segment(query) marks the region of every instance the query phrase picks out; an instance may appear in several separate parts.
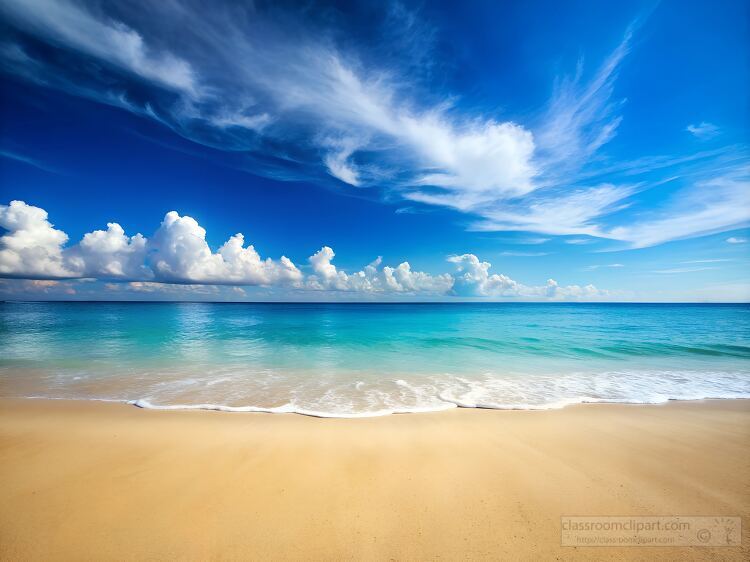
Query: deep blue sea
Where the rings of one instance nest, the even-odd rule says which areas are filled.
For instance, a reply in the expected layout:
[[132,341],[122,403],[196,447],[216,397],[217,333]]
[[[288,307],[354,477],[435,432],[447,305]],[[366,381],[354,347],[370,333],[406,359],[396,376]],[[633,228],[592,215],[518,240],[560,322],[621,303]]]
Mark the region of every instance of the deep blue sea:
[[555,408],[582,402],[658,403],[671,399],[750,398],[750,305],[652,304],[488,304],[220,304],[198,303],[4,303],[0,305],[0,396],[124,401],[151,408],[203,408],[245,411],[291,412],[332,417],[368,416],[463,407],[532,409]]

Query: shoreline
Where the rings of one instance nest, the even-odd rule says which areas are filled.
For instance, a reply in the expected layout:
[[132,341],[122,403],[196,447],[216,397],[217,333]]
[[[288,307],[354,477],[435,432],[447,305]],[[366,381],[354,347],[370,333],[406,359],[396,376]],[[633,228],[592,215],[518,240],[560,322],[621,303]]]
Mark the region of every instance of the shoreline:
[[538,407],[496,407],[480,405],[473,406],[460,404],[455,402],[446,402],[445,408],[382,411],[357,414],[331,414],[324,412],[288,409],[284,406],[277,408],[269,408],[250,406],[229,406],[217,404],[197,404],[155,405],[143,399],[129,400],[98,398],[77,398],[30,396],[16,397],[0,396],[0,403],[11,401],[44,401],[77,403],[81,404],[96,403],[133,407],[138,410],[173,412],[217,412],[229,414],[259,414],[299,416],[305,418],[353,420],[358,419],[385,418],[393,416],[437,414],[454,410],[468,410],[510,412],[539,412],[562,411],[570,408],[596,406],[651,407],[667,406],[671,404],[715,402],[750,401],[750,397],[710,397],[689,399],[672,398],[659,402],[640,402],[609,400],[598,400],[574,402]]
[[742,547],[560,547],[560,516],[683,515],[750,517],[750,400],[670,402],[658,405],[589,404],[555,410],[534,411],[453,409],[445,412],[352,419],[324,419],[290,415],[243,416],[197,411],[141,410],[114,403],[58,400],[0,399],[0,560],[237,559],[514,559],[746,559],[750,553],[745,539]]

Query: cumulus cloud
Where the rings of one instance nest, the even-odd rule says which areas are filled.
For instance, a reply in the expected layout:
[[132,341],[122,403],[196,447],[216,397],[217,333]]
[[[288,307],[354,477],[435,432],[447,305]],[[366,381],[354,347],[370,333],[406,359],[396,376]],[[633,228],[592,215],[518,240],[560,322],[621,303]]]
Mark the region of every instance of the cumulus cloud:
[[382,265],[380,257],[356,273],[347,273],[339,269],[332,263],[335,253],[330,247],[324,246],[309,259],[313,273],[306,279],[306,288],[316,290],[329,290],[365,293],[394,293],[444,295],[459,297],[474,297],[539,300],[594,300],[607,298],[611,294],[592,285],[580,286],[576,285],[560,286],[552,278],[543,286],[530,286],[522,284],[503,274],[489,272],[492,264],[481,260],[474,254],[448,256],[447,261],[455,265],[455,272],[436,275],[412,270],[407,261],[394,268]]
[[28,205],[22,201],[13,201],[8,205],[0,205],[0,227],[7,231],[0,239],[0,275],[7,276],[38,278],[55,278],[73,277],[77,274],[66,267],[63,257],[63,246],[68,240],[67,234],[55,228],[48,220],[48,213],[40,208]]
[[608,291],[599,289],[592,284],[581,286],[577,285],[559,286],[555,280],[549,279],[544,287],[545,294],[548,298],[556,300],[583,300],[607,298],[611,293]]
[[140,233],[130,237],[126,235],[122,227],[116,223],[107,223],[107,231],[97,230],[85,234],[81,242],[66,252],[66,262],[69,268],[86,276],[101,278],[122,278],[126,279],[149,278],[154,276],[144,262],[147,254],[147,240]]
[[730,237],[726,239],[726,242],[732,244],[742,244],[747,243],[748,239],[747,238],[739,237]]
[[482,261],[472,253],[447,258],[456,267],[454,272],[435,274],[413,270],[407,260],[394,267],[385,265],[380,257],[360,270],[351,273],[338,269],[334,263],[335,253],[331,247],[324,246],[309,258],[310,272],[306,277],[292,261],[283,256],[279,260],[263,259],[252,245],[246,245],[243,234],[235,234],[214,252],[206,242],[206,232],[194,218],[180,215],[174,211],[167,213],[153,236],[147,238],[139,233],[129,237],[117,222],[108,223],[106,230],[95,230],[85,234],[79,243],[65,247],[68,236],[49,222],[46,210],[14,200],[9,206],[0,205],[0,225],[6,232],[0,239],[0,277],[27,279],[32,283],[27,290],[53,289],[62,296],[62,286],[57,279],[102,280],[107,291],[120,291],[123,284],[136,293],[164,293],[163,285],[182,285],[204,293],[212,291],[224,298],[228,295],[206,287],[231,284],[234,298],[245,296],[239,285],[281,287],[294,291],[334,291],[367,295],[407,295],[481,297],[495,297],[540,300],[581,299],[599,299],[609,294],[592,286],[559,286],[553,279],[543,286],[526,286],[502,274],[489,272],[492,264]]
[[302,279],[302,274],[290,260],[283,256],[277,262],[269,258],[263,260],[252,245],[245,246],[243,234],[235,234],[214,253],[205,240],[206,232],[192,217],[180,215],[172,210],[167,214],[152,238],[148,239],[139,233],[129,238],[118,223],[109,223],[106,230],[98,230],[85,234],[79,243],[68,248],[63,247],[69,238],[63,231],[55,229],[47,219],[47,211],[20,201],[12,201],[8,206],[0,205],[0,226],[8,232],[0,238],[0,275],[7,277],[36,278],[94,278],[143,282],[265,285],[298,284]]
[[324,246],[309,259],[313,273],[307,278],[306,287],[315,290],[329,290],[374,293],[392,292],[397,293],[422,293],[443,294],[449,290],[453,283],[452,277],[447,274],[434,276],[427,273],[412,270],[409,262],[403,262],[396,267],[382,266],[382,259],[378,258],[359,271],[349,274],[340,270],[332,263],[335,253],[330,247]]
[[459,296],[486,296],[492,294],[517,293],[519,287],[517,283],[505,275],[494,274],[490,275],[489,270],[492,265],[488,262],[480,261],[478,257],[472,254],[464,254],[448,257],[448,261],[455,264],[457,272],[454,276],[454,283],[452,289],[453,294]]
[[410,117],[404,120],[406,139],[414,145],[430,166],[439,168],[436,172],[424,173],[413,180],[415,184],[440,188],[439,192],[417,191],[408,192],[406,197],[411,200],[452,207],[464,211],[478,211],[487,204],[528,193],[537,188],[532,179],[538,173],[532,161],[534,150],[533,134],[521,126],[510,122],[501,123],[490,120],[482,123],[454,126],[437,113],[419,118]]
[[491,264],[472,254],[449,256],[448,261],[456,265],[456,272],[454,276],[454,283],[450,293],[457,296],[478,297],[500,297],[536,300],[594,300],[610,297],[609,291],[601,290],[591,284],[584,286],[575,285],[561,286],[553,279],[549,279],[545,285],[539,286],[528,286],[520,283],[503,274],[490,273]]
[[268,285],[287,282],[292,283],[299,282],[303,275],[290,260],[284,256],[277,262],[270,259],[263,260],[252,245],[245,247],[243,234],[239,233],[233,236],[214,253],[209,247],[205,239],[206,232],[193,217],[179,215],[176,211],[170,211],[165,217],[150,243],[151,251],[149,258],[156,278],[164,282]]

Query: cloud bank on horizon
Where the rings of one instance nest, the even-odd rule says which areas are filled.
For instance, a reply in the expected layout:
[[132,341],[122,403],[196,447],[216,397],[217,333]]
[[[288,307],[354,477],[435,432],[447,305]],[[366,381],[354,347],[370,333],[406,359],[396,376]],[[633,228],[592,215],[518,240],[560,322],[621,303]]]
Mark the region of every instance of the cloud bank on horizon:
[[491,263],[481,261],[473,254],[447,257],[447,261],[455,264],[455,272],[435,275],[413,270],[406,260],[396,267],[383,266],[380,257],[356,273],[347,273],[331,263],[336,255],[331,247],[325,246],[308,258],[310,273],[306,275],[287,257],[262,259],[252,245],[245,246],[243,234],[237,233],[213,253],[206,241],[206,232],[194,218],[169,211],[152,237],[147,238],[139,233],[129,237],[118,223],[109,222],[106,229],[86,233],[78,243],[66,247],[69,236],[49,223],[47,211],[20,201],[13,201],[8,205],[0,205],[0,227],[7,232],[0,239],[0,277],[33,280],[40,282],[70,279],[86,279],[127,282],[137,289],[159,284],[218,285],[280,287],[301,291],[333,291],[370,294],[397,293],[416,295],[450,295],[466,297],[516,297],[557,300],[606,297],[609,293],[590,285],[560,286],[551,278],[545,286],[526,286],[502,274],[490,274]]
[[[641,22],[635,21],[592,74],[581,58],[574,74],[560,76],[546,105],[525,119],[498,118],[500,112],[461,106],[459,95],[431,88],[427,77],[436,57],[430,56],[436,31],[401,4],[391,3],[371,21],[384,40],[366,43],[347,32],[345,16],[333,9],[290,8],[262,3],[244,6],[216,4],[208,11],[195,2],[146,3],[139,1],[118,4],[56,0],[4,0],[0,10],[8,32],[0,47],[0,62],[5,71],[29,81],[125,109],[161,123],[192,141],[222,150],[246,153],[248,170],[282,180],[304,180],[381,191],[383,197],[454,210],[470,217],[468,228],[479,231],[520,231],[555,236],[582,235],[615,241],[625,248],[641,248],[750,225],[748,197],[750,160],[746,146],[731,145],[674,156],[658,155],[613,162],[603,151],[620,130],[626,100],[616,94],[617,78],[633,47]],[[656,211],[629,214],[649,193],[681,178],[681,188],[673,190]],[[720,136],[721,127],[701,120],[684,128],[700,142]],[[665,172],[658,181],[645,174]]]

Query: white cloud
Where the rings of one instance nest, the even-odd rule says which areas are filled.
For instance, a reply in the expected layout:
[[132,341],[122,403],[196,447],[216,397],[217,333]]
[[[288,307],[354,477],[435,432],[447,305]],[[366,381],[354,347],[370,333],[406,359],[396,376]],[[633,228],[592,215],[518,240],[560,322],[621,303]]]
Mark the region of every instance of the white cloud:
[[[534,146],[532,134],[520,125],[488,119],[451,117],[449,103],[416,111],[413,102],[400,99],[400,84],[386,72],[371,69],[369,73],[362,72],[359,65],[337,50],[317,44],[305,44],[303,49],[290,50],[287,45],[264,54],[280,62],[265,68],[263,75],[250,77],[253,87],[263,89],[264,95],[278,100],[277,110],[281,122],[293,116],[298,127],[310,119],[311,127],[330,132],[317,141],[325,151],[324,162],[332,176],[352,185],[371,184],[380,180],[382,171],[357,169],[350,158],[356,150],[374,150],[382,153],[382,160],[395,172],[409,175],[403,186],[413,185],[438,188],[444,191],[449,205],[464,209],[473,208],[484,200],[526,193],[534,188],[532,179],[536,172],[531,162]],[[331,147],[330,137],[346,139]],[[257,45],[251,49],[257,54]]]
[[378,258],[363,269],[357,272],[349,274],[336,268],[332,261],[335,256],[334,252],[329,246],[325,246],[309,258],[313,273],[306,281],[306,287],[315,290],[329,290],[374,293],[392,292],[397,293],[422,293],[443,294],[451,288],[453,281],[450,275],[444,274],[435,276],[422,272],[412,270],[409,262],[404,262],[394,268],[387,266],[381,267],[382,259]]
[[0,227],[9,232],[0,237],[0,275],[7,276],[38,278],[76,277],[76,272],[67,269],[64,262],[62,248],[68,239],[67,234],[57,229],[47,220],[48,216],[44,209],[28,205],[22,201],[12,201],[8,206],[0,204]]
[[717,269],[714,267],[688,267],[686,268],[676,268],[660,270],[655,270],[654,273],[665,274],[676,274],[691,273],[696,272]]
[[572,234],[596,236],[604,235],[596,220],[602,216],[622,209],[627,205],[623,200],[634,192],[634,186],[616,186],[609,184],[604,184],[594,187],[529,197],[520,203],[514,204],[507,204],[486,210],[483,214],[485,219],[472,224],[472,229],[480,231],[529,231],[553,235],[568,235]]
[[385,285],[391,290],[398,292],[427,292],[439,294],[444,294],[452,285],[453,281],[449,274],[443,274],[434,276],[426,273],[412,270],[409,262],[402,262],[395,269],[387,266],[383,268],[383,276],[385,281]]
[[[383,186],[392,195],[428,205],[448,207],[474,215],[473,228],[481,230],[518,230],[550,235],[580,235],[620,239],[639,247],[706,233],[702,224],[693,232],[673,226],[692,222],[697,210],[687,205],[670,207],[649,222],[668,224],[663,236],[650,232],[644,221],[635,229],[622,218],[610,224],[610,214],[633,203],[636,187],[608,174],[632,175],[700,160],[707,169],[715,164],[707,154],[639,158],[631,162],[611,162],[602,151],[619,130],[623,101],[616,98],[615,81],[630,50],[631,30],[590,77],[580,61],[575,76],[558,79],[550,100],[535,122],[498,117],[498,108],[484,112],[460,106],[456,97],[419,81],[436,31],[425,29],[413,13],[391,6],[382,30],[390,46],[397,45],[391,57],[359,56],[365,39],[348,37],[327,18],[316,19],[284,7],[272,12],[255,5],[199,10],[194,4],[133,2],[95,5],[59,0],[6,0],[0,7],[9,24],[55,47],[99,60],[96,66],[35,59],[32,51],[7,41],[0,53],[8,72],[155,119],[187,138],[216,148],[236,151],[253,162],[244,168],[283,179],[331,177],[357,187]],[[714,124],[703,122],[687,127],[691,133],[704,139],[719,132]],[[715,205],[725,209],[736,201],[718,197]],[[714,233],[728,226],[717,219],[708,230]],[[139,77],[136,86],[123,79],[122,73]]]
[[[165,29],[138,32],[112,17],[106,21],[78,5],[48,0],[10,1],[4,9],[15,24],[45,40],[95,57],[135,73],[155,85],[180,90],[184,96],[175,103],[154,105],[117,104],[157,119],[195,141],[231,148],[240,141],[231,129],[244,128],[269,140],[263,147],[291,143],[303,150],[309,148],[331,175],[351,185],[373,185],[385,177],[401,176],[397,187],[441,190],[444,203],[468,211],[483,203],[527,193],[535,189],[534,141],[532,133],[520,124],[480,115],[462,115],[452,109],[450,95],[432,104],[421,103],[415,85],[397,66],[367,67],[352,50],[340,49],[325,30],[306,32],[292,25],[287,27],[255,10],[249,18],[236,18],[220,9],[198,14],[191,7],[162,5],[163,19],[191,20],[183,42],[172,47],[183,54],[178,57],[160,46],[165,42]],[[359,150],[378,154],[378,167],[358,167],[352,158]],[[222,130],[222,135],[201,133],[200,121]],[[112,104],[113,91],[103,86],[99,101]],[[74,88],[72,80],[57,80],[59,87]],[[340,146],[330,146],[329,138],[345,139]],[[290,158],[284,148],[270,156]],[[148,27],[142,17],[130,18]],[[403,31],[414,35],[414,24]],[[128,7],[122,6],[118,13],[129,13]],[[245,144],[258,146],[250,137]]]
[[[222,129],[232,127],[244,128],[249,130],[260,131],[270,123],[272,119],[267,113],[255,114],[247,114],[240,112],[231,112],[224,110],[220,113],[209,118],[212,124]],[[199,117],[201,114],[195,114],[195,117]]]
[[610,295],[609,291],[599,289],[595,286],[591,284],[583,286],[576,285],[560,286],[554,279],[549,279],[544,289],[547,298],[554,300],[599,300],[608,298]]
[[501,252],[501,256],[518,257],[539,257],[549,255],[549,252],[530,252],[508,251]]
[[193,70],[187,62],[167,52],[159,52],[145,44],[141,35],[120,22],[115,21],[107,22],[98,19],[77,5],[61,0],[6,0],[2,5],[2,12],[18,25],[28,31],[46,36],[54,43],[60,43],[123,68],[144,78],[193,95],[197,89]]
[[69,249],[66,253],[66,262],[69,268],[91,277],[102,278],[147,279],[153,277],[152,271],[144,264],[147,252],[147,239],[140,234],[130,237],[126,236],[122,227],[116,223],[108,223],[106,231],[98,230],[85,234],[79,244]]
[[330,174],[345,183],[355,186],[360,185],[356,169],[349,159],[354,152],[358,147],[357,142],[347,139],[341,139],[337,140],[332,140],[327,143],[332,148],[324,158],[324,162]]
[[439,171],[422,174],[413,181],[418,185],[432,186],[444,189],[444,193],[433,193],[422,191],[408,192],[406,198],[413,200],[452,207],[464,211],[476,211],[486,204],[507,198],[526,194],[535,189],[533,179],[537,172],[532,162],[534,147],[533,135],[521,126],[511,122],[499,123],[491,120],[483,123],[454,126],[438,113],[434,112],[425,116],[403,118],[402,123],[405,127],[405,139],[424,157],[427,167],[436,167]]
[[174,211],[167,213],[162,224],[150,240],[139,234],[128,238],[120,224],[108,223],[106,231],[98,230],[86,234],[78,244],[68,248],[63,248],[69,237],[49,223],[46,210],[13,200],[8,206],[0,205],[0,227],[9,231],[0,238],[0,275],[8,277],[38,278],[61,278],[88,277],[100,279],[146,281],[173,283],[194,283],[248,285],[295,285],[302,281],[302,274],[288,258],[282,256],[280,260],[262,259],[252,245],[245,247],[243,234],[234,235],[214,253],[205,240],[206,231],[190,216],[181,217]]
[[481,261],[474,254],[465,254],[458,256],[449,256],[448,261],[455,264],[457,271],[454,275],[454,282],[451,292],[457,296],[478,297],[487,296],[516,298],[534,300],[594,300],[607,298],[611,294],[607,291],[601,290],[592,285],[581,286],[577,285],[559,286],[555,280],[549,279],[546,285],[540,286],[528,286],[520,283],[503,274],[490,274],[491,263]]
[[569,174],[578,170],[604,145],[613,138],[622,118],[615,113],[622,102],[611,102],[614,91],[614,84],[621,64],[630,49],[631,32],[629,30],[622,41],[606,60],[588,83],[582,83],[583,62],[579,61],[576,77],[562,79],[558,83],[546,114],[540,127],[535,131],[539,152],[538,157],[543,164],[549,175],[556,176],[562,172]]
[[337,271],[337,268],[331,262],[335,256],[333,249],[325,245],[309,259],[314,275],[308,280],[308,284],[314,288],[326,288],[333,287],[341,290],[345,290],[348,277],[345,273]]
[[481,261],[474,254],[464,254],[448,257],[448,261],[456,265],[457,272],[454,276],[454,283],[452,289],[453,294],[459,296],[486,296],[492,294],[502,295],[506,292],[517,293],[518,289],[518,284],[505,275],[489,274],[491,263]]
[[643,248],[670,241],[721,232],[750,223],[750,202],[747,197],[750,192],[750,167],[742,166],[721,176],[697,182],[685,190],[681,191],[666,209],[662,209],[659,216],[649,220],[645,219],[627,226],[616,227],[599,235],[629,242],[632,248]]
[[[53,278],[88,278],[127,281],[131,291],[154,293],[164,284],[184,284],[204,292],[200,287],[215,285],[245,285],[282,286],[295,289],[352,292],[366,294],[415,294],[439,296],[444,295],[540,299],[599,298],[609,294],[590,285],[583,287],[573,285],[561,287],[551,279],[546,285],[537,287],[523,285],[502,274],[489,274],[491,265],[470,254],[449,257],[448,261],[456,265],[456,272],[435,275],[413,269],[407,260],[394,267],[384,266],[380,257],[359,271],[348,273],[338,269],[332,262],[335,256],[334,250],[326,245],[309,258],[312,273],[306,277],[288,258],[282,256],[280,260],[262,259],[252,245],[245,246],[243,234],[235,234],[214,253],[208,245],[205,231],[193,217],[179,215],[176,211],[168,212],[154,235],[148,239],[140,234],[129,237],[118,223],[108,223],[107,230],[96,230],[86,234],[78,244],[64,249],[68,236],[50,224],[45,210],[14,200],[9,206],[0,206],[0,226],[8,231],[0,240],[0,277],[20,277],[54,285]],[[117,292],[119,284],[107,283],[104,288]]]
[[596,240],[592,238],[569,238],[564,240],[565,244],[576,245],[584,245],[592,243]]
[[747,238],[739,237],[730,237],[726,239],[726,242],[732,244],[742,244],[747,243],[748,239]]
[[270,259],[262,260],[252,245],[245,247],[243,234],[236,234],[220,247],[217,253],[212,252],[205,239],[206,231],[192,217],[179,215],[175,210],[167,214],[149,244],[149,258],[156,280],[167,282],[266,285],[281,283],[296,283],[302,280],[302,274],[288,258],[283,257],[277,262]]
[[34,158],[21,154],[12,151],[0,149],[0,157],[19,162],[32,166],[44,171],[52,173],[58,173],[58,171],[42,162]]
[[720,129],[714,124],[705,121],[698,124],[691,124],[686,127],[686,131],[687,131],[700,140],[707,140],[716,137],[720,133]]
[[596,270],[602,268],[620,268],[624,267],[624,265],[619,263],[614,263],[610,264],[603,264],[590,265],[585,268],[585,269],[589,271]]
[[[8,231],[0,240],[0,277],[14,277],[35,280],[39,285],[28,288],[55,287],[59,283],[52,278],[89,278],[107,281],[128,281],[130,291],[150,293],[160,292],[165,284],[180,284],[190,286],[203,293],[216,290],[201,287],[220,285],[255,285],[303,290],[352,292],[363,294],[407,294],[540,299],[597,299],[609,294],[590,285],[583,287],[575,285],[560,287],[553,279],[543,286],[526,286],[502,274],[490,273],[491,265],[470,254],[449,257],[448,261],[456,265],[456,272],[435,275],[413,270],[407,260],[394,267],[384,266],[380,257],[359,271],[349,273],[338,269],[332,262],[335,256],[334,250],[326,245],[308,259],[312,273],[306,277],[287,257],[263,260],[252,245],[245,246],[243,234],[235,234],[215,252],[207,244],[205,231],[193,217],[179,215],[176,211],[168,212],[154,235],[148,239],[140,234],[129,237],[118,223],[108,223],[107,230],[98,230],[85,234],[78,244],[65,249],[66,234],[49,224],[46,211],[14,200],[9,206],[0,206],[0,227]],[[103,287],[109,291],[119,291],[122,284],[106,283]],[[234,298],[245,294],[234,291]]]

